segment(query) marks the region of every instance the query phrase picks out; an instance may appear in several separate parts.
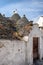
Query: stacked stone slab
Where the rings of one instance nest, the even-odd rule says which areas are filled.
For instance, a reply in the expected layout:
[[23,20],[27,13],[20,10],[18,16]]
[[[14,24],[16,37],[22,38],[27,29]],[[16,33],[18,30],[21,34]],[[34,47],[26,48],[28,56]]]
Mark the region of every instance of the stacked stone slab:
[[[20,17],[18,13],[14,13],[11,17],[7,17],[3,16],[0,12],[0,40],[1,38],[4,39],[19,39],[25,35],[29,35],[25,33],[28,33],[29,30],[27,31],[25,27],[27,26],[28,29],[29,29],[28,27],[31,26],[30,23],[32,24],[32,22],[28,21],[28,20],[25,15],[22,17]],[[28,23],[29,25],[30,26],[27,25]]]

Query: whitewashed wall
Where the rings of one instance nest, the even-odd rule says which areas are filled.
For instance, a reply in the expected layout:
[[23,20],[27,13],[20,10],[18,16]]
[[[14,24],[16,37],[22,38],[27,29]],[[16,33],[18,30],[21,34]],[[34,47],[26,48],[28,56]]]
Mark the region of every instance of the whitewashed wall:
[[41,39],[41,56],[43,59],[43,29],[40,28],[40,30],[42,33],[42,35],[40,39]]
[[[43,55],[43,48],[42,44],[43,46],[43,41],[41,37],[42,37],[42,33],[38,27],[37,24],[36,26],[35,24],[30,32],[28,41],[29,45],[28,43],[27,48],[31,47],[30,48],[29,50],[28,48],[28,63],[30,59],[30,62],[32,65],[33,61],[33,37],[39,37],[39,42],[38,46],[39,58],[42,59]],[[29,58],[29,56],[30,56],[30,57]]]
[[42,42],[41,47],[41,56],[43,59],[43,35],[41,38],[41,44]]
[[19,41],[13,40],[15,41],[5,40],[0,40],[0,65],[24,65],[25,63],[25,43],[23,41]]

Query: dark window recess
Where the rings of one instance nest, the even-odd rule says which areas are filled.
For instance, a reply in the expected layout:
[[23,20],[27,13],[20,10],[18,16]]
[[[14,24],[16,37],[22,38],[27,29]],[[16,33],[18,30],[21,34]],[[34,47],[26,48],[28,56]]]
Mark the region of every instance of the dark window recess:
[[43,56],[42,59],[43,61]]
[[20,49],[17,50],[20,51]]

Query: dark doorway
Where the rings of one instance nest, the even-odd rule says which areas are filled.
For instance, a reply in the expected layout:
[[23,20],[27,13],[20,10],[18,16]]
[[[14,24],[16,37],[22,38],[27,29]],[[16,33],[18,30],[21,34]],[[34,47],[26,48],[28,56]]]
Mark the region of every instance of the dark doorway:
[[38,42],[39,38],[37,37],[33,37],[33,62],[39,59],[38,47]]

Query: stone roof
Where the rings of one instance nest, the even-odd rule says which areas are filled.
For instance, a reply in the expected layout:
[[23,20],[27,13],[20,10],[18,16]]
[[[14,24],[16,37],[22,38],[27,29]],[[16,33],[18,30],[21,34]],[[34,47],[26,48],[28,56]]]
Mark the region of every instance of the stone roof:
[[29,22],[25,15],[22,17],[22,18],[17,21],[17,26],[21,26],[22,27],[27,24],[29,23]]
[[21,34],[23,36],[29,35],[30,31],[31,29],[32,31],[32,27],[33,25],[34,24],[31,23],[27,24],[19,29],[18,31],[20,35]]
[[0,19],[4,18],[3,17],[1,13],[0,14]]
[[14,13],[11,17],[10,19],[16,21],[16,22],[21,18],[18,13]]
[[[3,15],[2,14],[0,14],[0,39],[14,39],[17,38],[17,39],[19,38],[20,39],[23,35],[28,34],[28,32],[31,29],[31,27],[28,27],[29,25],[27,25],[28,24],[31,23],[28,20],[25,15],[22,18],[19,16],[19,14],[16,13],[10,18],[9,17],[3,17]],[[15,24],[15,23],[17,23]],[[17,26],[16,25],[17,24]],[[19,30],[18,29],[19,28]],[[27,26],[26,25],[27,25]],[[24,33],[25,32],[25,33]]]
[[0,13],[0,39],[8,39],[6,38],[10,39],[11,37],[11,33],[12,35],[11,30],[12,24],[11,26],[12,22],[12,21],[6,17],[3,17]]

